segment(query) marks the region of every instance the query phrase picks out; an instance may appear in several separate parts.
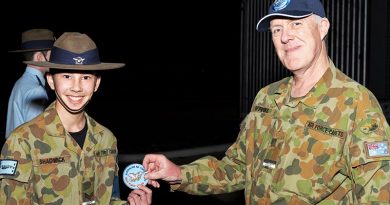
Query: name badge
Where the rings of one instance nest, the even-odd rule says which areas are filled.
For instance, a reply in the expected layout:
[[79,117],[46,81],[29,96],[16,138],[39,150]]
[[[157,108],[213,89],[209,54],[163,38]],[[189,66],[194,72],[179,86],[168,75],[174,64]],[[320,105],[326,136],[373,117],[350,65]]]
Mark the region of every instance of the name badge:
[[265,159],[262,164],[264,168],[271,169],[275,169],[276,167],[276,161],[271,160],[267,159]]

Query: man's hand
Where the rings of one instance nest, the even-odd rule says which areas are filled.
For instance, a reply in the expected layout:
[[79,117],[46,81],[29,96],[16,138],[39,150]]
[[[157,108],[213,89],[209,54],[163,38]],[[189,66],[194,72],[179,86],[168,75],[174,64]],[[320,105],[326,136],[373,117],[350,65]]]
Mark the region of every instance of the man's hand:
[[156,181],[159,179],[166,181],[172,184],[173,183],[179,183],[181,180],[181,168],[169,160],[163,155],[159,154],[146,154],[143,161],[143,166],[144,166],[147,173],[145,176],[145,178],[149,179],[149,184],[150,184],[154,187],[158,187],[160,186],[158,182]]

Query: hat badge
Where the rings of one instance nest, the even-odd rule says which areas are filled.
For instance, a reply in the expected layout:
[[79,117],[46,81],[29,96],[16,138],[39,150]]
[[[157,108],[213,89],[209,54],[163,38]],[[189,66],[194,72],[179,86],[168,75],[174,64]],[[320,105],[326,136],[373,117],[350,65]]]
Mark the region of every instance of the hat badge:
[[272,8],[272,9],[274,12],[277,11],[281,10],[285,8],[290,4],[291,0],[277,0],[273,3]]
[[86,58],[79,57],[74,58],[72,59],[74,60],[76,65],[83,65],[83,63],[85,59]]

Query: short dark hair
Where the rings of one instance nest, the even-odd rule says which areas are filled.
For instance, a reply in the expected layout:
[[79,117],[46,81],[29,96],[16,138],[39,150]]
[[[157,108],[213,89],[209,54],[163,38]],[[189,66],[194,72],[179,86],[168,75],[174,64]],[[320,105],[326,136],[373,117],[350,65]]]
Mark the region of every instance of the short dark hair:
[[62,69],[50,68],[49,71],[49,73],[55,75],[53,74],[64,73],[77,73],[92,74],[98,77],[100,76],[100,72],[99,72],[96,70],[82,70],[66,69]]
[[28,52],[24,52],[23,55],[25,61],[33,61],[33,57],[35,53],[40,52],[46,56],[48,52],[48,50],[44,50],[42,51],[36,51]]

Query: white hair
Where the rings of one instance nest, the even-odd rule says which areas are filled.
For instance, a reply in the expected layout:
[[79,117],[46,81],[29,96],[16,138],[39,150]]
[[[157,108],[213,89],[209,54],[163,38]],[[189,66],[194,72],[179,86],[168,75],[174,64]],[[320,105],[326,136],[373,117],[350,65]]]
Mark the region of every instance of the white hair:
[[321,20],[324,18],[315,14],[311,15],[315,18],[315,22],[318,24],[319,24],[320,27],[321,25]]

